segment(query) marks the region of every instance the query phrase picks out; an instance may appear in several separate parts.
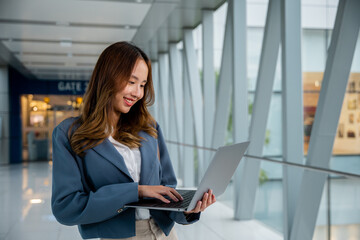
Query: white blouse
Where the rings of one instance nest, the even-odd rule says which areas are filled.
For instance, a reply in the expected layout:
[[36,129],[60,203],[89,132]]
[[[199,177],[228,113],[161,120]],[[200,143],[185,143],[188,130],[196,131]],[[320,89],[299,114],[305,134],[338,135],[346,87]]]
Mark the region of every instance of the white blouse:
[[[124,160],[126,166],[130,174],[134,181],[135,182],[139,182],[140,178],[141,166],[141,156],[139,148],[131,148],[131,149],[125,145],[117,141],[111,136],[108,137],[109,141],[113,144],[116,149],[122,156]],[[149,219],[150,215],[149,210],[145,209],[136,209],[136,220]]]

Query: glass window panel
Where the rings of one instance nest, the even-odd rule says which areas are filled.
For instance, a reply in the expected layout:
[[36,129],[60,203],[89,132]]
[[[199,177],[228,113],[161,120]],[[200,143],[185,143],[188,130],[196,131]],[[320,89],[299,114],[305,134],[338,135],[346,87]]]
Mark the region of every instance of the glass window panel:
[[215,11],[214,12],[214,33],[213,31],[214,37],[214,62],[215,70],[218,74],[220,70],[222,55],[224,36],[226,23],[227,7],[227,2],[224,3],[224,4]]
[[324,30],[304,29],[302,32],[302,52],[303,64],[302,68],[304,72],[323,72],[325,67],[326,57],[327,46],[326,45],[326,31]]
[[360,198],[360,179],[352,179],[336,176],[332,176],[328,183],[330,186],[330,208],[331,210],[330,214],[331,230],[330,228],[331,235],[331,239],[337,240],[338,239],[347,239],[351,240],[360,239],[360,204],[359,206]]
[[360,179],[350,178],[335,175],[331,175],[327,180],[326,184],[325,184],[321,201],[313,240],[323,240],[327,239],[338,240],[347,239],[351,240],[360,239],[360,207],[358,203],[360,200]]
[[258,73],[260,57],[261,53],[262,45],[264,30],[263,28],[257,28],[251,27],[253,28],[248,28],[247,33],[247,59],[248,69],[247,67],[248,73],[247,72],[248,78],[248,87],[249,91],[255,91],[256,86],[256,82]]
[[[281,164],[272,163],[263,161],[261,164],[261,168],[259,176],[259,185],[257,191],[255,203],[255,210],[254,215],[256,219],[277,230],[281,232],[283,231],[283,196],[282,179],[282,168]],[[275,172],[280,174],[274,174]]]
[[266,131],[265,142],[263,151],[263,155],[268,156],[275,156],[282,155],[282,105],[281,100],[282,98],[281,93],[273,93],[271,100],[270,107],[269,116],[268,118]]
[[328,222],[328,190],[327,192],[328,188],[327,182],[324,186],[323,192],[318,212],[316,224],[313,237],[313,240],[326,240],[330,237],[328,233],[329,229]]

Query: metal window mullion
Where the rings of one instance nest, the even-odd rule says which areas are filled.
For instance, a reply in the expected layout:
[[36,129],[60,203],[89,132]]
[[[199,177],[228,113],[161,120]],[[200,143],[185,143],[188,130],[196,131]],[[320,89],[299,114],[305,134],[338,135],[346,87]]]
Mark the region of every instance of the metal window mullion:
[[[203,146],[203,102],[201,85],[199,73],[197,65],[197,61],[196,54],[194,46],[192,29],[184,29],[184,47],[186,59],[188,78],[190,89],[191,98],[192,100],[191,105],[194,119],[196,142],[198,145]],[[198,149],[199,171],[200,179],[205,171],[203,161],[203,151]]]
[[151,113],[153,115],[154,119],[158,121],[159,119],[159,104],[160,98],[159,79],[159,66],[158,62],[153,61],[152,64],[152,76],[153,84],[155,95],[155,101],[153,105],[153,106],[150,107]]
[[[202,39],[203,43],[203,81],[204,103],[204,120],[206,119],[203,124],[204,142],[204,147],[211,147],[212,136],[213,132],[211,130],[213,127],[215,110],[216,98],[216,93],[215,89],[216,87],[214,65],[214,24],[213,15],[214,11],[210,10],[203,10],[202,13],[203,35]],[[211,157],[212,153],[208,151],[204,151],[204,167],[207,168]]]
[[[171,43],[169,46],[170,59],[171,81],[171,86],[173,96],[175,112],[175,121],[174,127],[176,127],[176,134],[174,140],[178,141],[182,141],[183,137],[183,85],[181,79],[181,71],[180,66],[179,51],[177,48],[177,44]],[[177,155],[178,159],[182,159],[182,149],[181,145],[176,147]],[[183,178],[182,173],[179,177]],[[182,170],[178,172],[183,172]]]
[[[253,104],[249,135],[251,142],[248,149],[247,154],[252,155],[260,156],[262,155],[266,131],[266,128],[269,112],[276,67],[279,52],[280,40],[280,0],[269,0],[266,22],[263,40],[256,86],[254,103]],[[254,206],[256,195],[256,190],[258,186],[258,178],[260,167],[260,161],[253,159],[244,158],[243,161],[240,184],[238,188],[238,197],[239,199],[235,213],[235,219],[239,219],[244,220],[253,218]]]
[[140,45],[139,46],[148,57],[150,57],[151,60],[150,53],[151,53],[150,50],[150,42],[146,42],[148,43],[143,43]]
[[[169,135],[167,139],[171,141],[177,141],[178,139],[177,126],[176,111],[175,100],[175,96],[173,86],[173,81],[171,76],[170,78],[169,85],[170,89],[169,93],[169,97],[168,102],[169,100],[169,124]],[[169,152],[171,157],[172,165],[177,178],[181,178],[179,172],[179,151],[178,153],[179,148],[178,146],[171,144],[172,145],[168,145]]]
[[160,63],[158,63],[158,82],[157,86],[158,86],[157,96],[158,96],[157,102],[157,106],[158,120],[157,118],[158,123],[162,126],[163,132],[164,134],[166,130],[165,112],[164,110],[162,89],[161,82],[161,77],[160,79],[161,71],[164,70],[160,67]]
[[221,64],[219,78],[217,93],[215,115],[213,128],[212,141],[212,147],[217,148],[224,145],[227,128],[229,112],[230,108],[231,97],[231,93],[232,65],[232,54],[231,56],[232,48],[232,19],[228,10],[226,21],[225,32]]
[[[194,153],[194,149],[186,147],[182,149],[184,154],[183,157],[183,169],[184,182],[183,180],[184,187],[191,187],[195,186]],[[184,133],[183,135],[184,143],[191,145],[195,144],[193,131],[194,129],[194,125],[193,116],[192,112],[191,107],[183,107],[183,122],[186,122],[186,127],[183,128]],[[190,88],[188,77],[186,59],[184,55],[183,60],[183,68],[184,72],[183,77],[183,86],[184,106],[190,106],[192,101],[191,99]]]
[[[281,0],[281,22],[282,64],[282,139],[283,161],[298,163],[303,163],[304,158],[303,151],[303,103],[301,59],[301,1],[295,1]],[[299,169],[283,166],[283,199],[284,211],[283,215],[284,219],[284,239],[288,239],[292,225],[303,171]]]
[[[246,49],[246,35],[247,30],[246,21],[246,1],[230,0],[228,7],[228,11],[231,15],[232,21],[232,67],[233,74],[232,81],[232,125],[233,141],[234,143],[241,142],[248,140],[248,105],[247,72]],[[239,214],[239,206],[244,203],[244,198],[241,193],[242,190],[251,191],[248,187],[248,185],[245,186],[241,178],[245,176],[240,172],[244,171],[248,171],[248,169],[244,169],[244,161],[238,168],[234,176],[234,204],[235,208],[234,215],[235,220]],[[256,185],[254,190],[256,190]]]
[[[310,165],[324,168],[328,166],[332,153],[332,149],[345,93],[359,31],[360,21],[360,2],[357,0],[343,0],[339,2],[335,23],[330,46],[328,52],[324,75],[315,117],[312,129],[308,152],[307,165]],[[305,170],[303,176],[292,228],[290,238],[291,240],[312,239],[315,228],[317,216],[327,174],[321,174],[312,172]]]
[[[286,162],[266,157],[250,155],[248,154],[244,154],[244,157],[251,159],[255,159],[273,163],[281,165],[283,165],[295,167],[309,170],[322,173],[333,174],[347,178],[351,178],[358,179],[360,178],[360,175],[342,171],[334,170],[332,170],[328,168],[323,168],[309,165],[293,163],[291,162]],[[218,149],[199,146],[193,144],[189,144],[182,142],[167,141],[167,143],[171,144],[180,145],[186,147],[201,149],[213,152],[215,153]],[[275,157],[277,156],[272,156]]]
[[[173,87],[176,106],[179,110],[177,115],[177,119],[182,119],[182,111],[179,111],[181,110],[183,105],[182,101],[183,89],[181,78],[181,71],[180,66],[179,51],[177,48],[177,44],[173,43],[169,45],[170,55],[171,72]],[[182,130],[182,126],[179,125],[180,130]],[[178,133],[181,135],[182,137],[182,133]]]
[[150,59],[156,59],[157,63],[158,62],[159,56],[158,43],[157,36],[153,36],[155,37],[149,42],[149,50],[150,56],[149,54]]
[[183,88],[181,78],[180,66],[179,61],[179,51],[175,43],[173,43],[169,45],[170,51],[170,59],[172,87],[173,92],[174,96],[176,112],[176,121],[178,136],[178,140],[182,139],[183,132],[182,128],[183,128],[182,122],[183,116],[182,107],[183,109]]
[[247,71],[246,48],[246,35],[247,30],[246,23],[246,1],[229,0],[233,2],[227,6],[232,6],[232,9],[228,9],[228,11],[232,11],[231,15],[233,20],[232,23],[233,30],[232,31],[232,37],[233,49],[232,54],[233,76],[232,80],[233,92],[232,96],[233,98],[232,104],[233,132],[233,138],[234,142],[240,142],[248,140],[248,106]]
[[163,122],[162,124],[162,128],[166,139],[169,135],[169,84],[169,75],[168,54],[164,53],[160,53],[162,54],[159,54],[159,68],[160,72],[159,75],[161,94],[161,113]]

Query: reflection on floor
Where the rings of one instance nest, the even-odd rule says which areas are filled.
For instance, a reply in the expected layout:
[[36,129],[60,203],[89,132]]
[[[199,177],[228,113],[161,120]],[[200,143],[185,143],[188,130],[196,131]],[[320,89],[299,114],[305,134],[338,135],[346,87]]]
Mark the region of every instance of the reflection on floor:
[[[81,239],[76,227],[72,227],[64,226],[56,222],[51,212],[50,206],[51,184],[51,162],[34,162],[26,164],[20,165],[0,166],[0,184],[1,188],[0,201],[0,240],[72,240]],[[232,209],[219,202],[202,214],[201,221],[195,224],[184,226],[176,225],[176,227],[180,240],[200,240],[204,239],[225,240],[237,239],[256,240],[265,240],[269,239],[274,240],[283,239],[281,234],[271,230],[256,220],[239,222],[232,219],[233,214]]]

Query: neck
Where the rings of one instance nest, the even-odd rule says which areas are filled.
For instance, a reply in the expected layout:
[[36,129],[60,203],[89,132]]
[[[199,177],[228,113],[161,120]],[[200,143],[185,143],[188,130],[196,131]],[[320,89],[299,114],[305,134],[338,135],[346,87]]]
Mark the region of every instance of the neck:
[[[113,112],[112,115],[111,125],[113,129],[116,129],[118,121],[119,121],[121,113],[117,112]],[[112,136],[114,136],[115,132],[114,133],[113,131]]]

